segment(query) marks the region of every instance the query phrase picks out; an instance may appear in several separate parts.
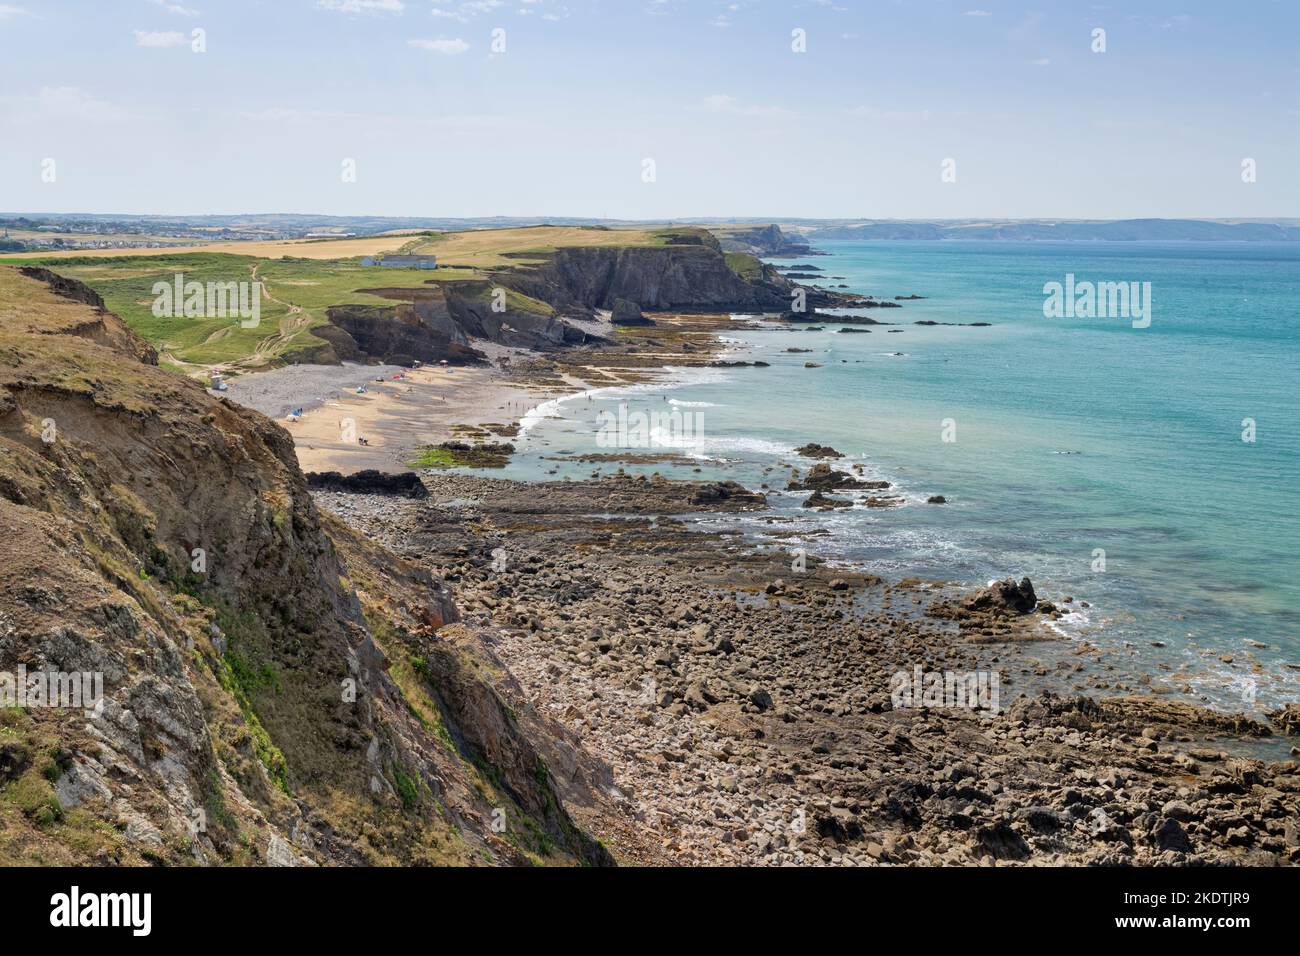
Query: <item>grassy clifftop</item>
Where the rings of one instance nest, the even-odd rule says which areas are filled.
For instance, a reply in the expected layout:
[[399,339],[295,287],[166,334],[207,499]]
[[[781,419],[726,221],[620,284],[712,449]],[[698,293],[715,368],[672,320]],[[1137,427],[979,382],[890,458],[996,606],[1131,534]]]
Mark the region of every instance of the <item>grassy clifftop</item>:
[[539,226],[506,229],[465,231],[440,234],[424,242],[413,243],[410,251],[438,256],[440,264],[463,266],[486,271],[528,262],[539,263],[560,248],[621,248],[664,247],[692,237],[703,239],[708,235],[705,230],[688,227],[656,227],[637,229],[614,229],[592,226]]
[[[158,351],[160,365],[199,378],[209,369],[255,370],[292,361],[331,362],[354,356],[357,344],[330,327],[333,317],[358,314],[352,307],[365,307],[367,315],[410,319],[413,303],[428,302],[438,316],[457,323],[473,312],[466,334],[500,338],[491,331],[507,325],[514,333],[508,344],[550,347],[569,340],[553,320],[558,309],[611,308],[614,291],[648,308],[724,309],[730,306],[779,310],[785,303],[783,281],[751,254],[722,254],[718,240],[708,230],[686,226],[621,229],[569,226],[536,226],[386,238],[390,251],[436,255],[438,270],[366,267],[360,258],[326,258],[323,251],[346,255],[355,247],[345,240],[316,243],[309,258],[301,255],[309,244],[264,243],[261,255],[235,254],[258,250],[258,243],[238,243],[197,251],[118,255],[60,255],[28,260],[92,287],[108,307]],[[227,316],[155,314],[155,284],[173,284],[180,275],[187,282],[260,284],[260,317],[255,324]],[[491,306],[500,289],[505,313]],[[444,321],[441,337],[459,337]]]

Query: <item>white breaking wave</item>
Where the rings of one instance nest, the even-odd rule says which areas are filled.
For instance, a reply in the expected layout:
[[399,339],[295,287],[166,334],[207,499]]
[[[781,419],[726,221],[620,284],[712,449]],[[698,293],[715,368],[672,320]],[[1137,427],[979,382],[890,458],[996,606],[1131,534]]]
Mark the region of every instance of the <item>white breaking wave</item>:
[[759,438],[747,437],[715,437],[704,435],[697,444],[700,451],[719,453],[729,452],[735,454],[748,452],[781,457],[791,456],[794,448],[790,445]]
[[521,419],[518,436],[523,436],[543,420],[563,418],[559,413],[563,404],[574,399],[585,396],[589,392],[580,392],[568,396],[564,396],[541,403],[528,411]]
[[[579,400],[606,401],[632,398],[698,384],[711,384],[725,380],[726,376],[722,370],[707,368],[667,366],[663,369],[667,374],[662,380],[631,385],[607,386],[586,389],[543,402],[531,409],[521,418],[518,437],[523,437],[544,419],[564,419],[560,412],[565,404]],[[686,406],[697,405],[704,407],[713,403],[690,403],[669,399],[670,403]]]

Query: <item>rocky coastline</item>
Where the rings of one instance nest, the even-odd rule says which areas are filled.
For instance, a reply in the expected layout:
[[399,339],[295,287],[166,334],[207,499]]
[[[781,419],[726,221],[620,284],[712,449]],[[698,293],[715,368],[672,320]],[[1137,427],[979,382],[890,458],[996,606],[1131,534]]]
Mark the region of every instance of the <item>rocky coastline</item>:
[[[600,819],[579,819],[594,831],[639,835],[611,848],[621,862],[733,865],[1282,865],[1300,862],[1299,774],[1296,761],[1267,761],[1241,755],[1238,740],[1295,729],[1280,713],[1275,726],[1152,696],[1093,697],[1033,689],[1053,607],[1027,581],[1009,581],[954,599],[921,582],[890,582],[767,547],[691,527],[693,513],[763,510],[762,496],[720,492],[706,484],[621,475],[585,482],[520,483],[461,474],[423,474],[428,500],[319,492],[317,503],[368,537],[445,578],[464,618],[509,669],[524,702],[575,735],[590,758],[609,768],[611,802]],[[899,686],[921,672],[993,680],[997,706],[948,705]]]

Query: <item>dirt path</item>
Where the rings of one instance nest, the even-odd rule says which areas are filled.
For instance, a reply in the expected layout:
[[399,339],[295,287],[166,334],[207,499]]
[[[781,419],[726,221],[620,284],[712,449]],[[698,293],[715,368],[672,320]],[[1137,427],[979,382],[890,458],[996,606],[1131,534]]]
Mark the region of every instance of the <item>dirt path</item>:
[[254,351],[254,357],[264,359],[276,347],[289,341],[292,337],[308,328],[314,320],[314,316],[299,305],[280,299],[273,295],[265,279],[260,279],[257,274],[260,264],[253,264],[252,269],[252,281],[260,283],[263,297],[285,307],[288,314],[280,319],[278,330],[260,341]]

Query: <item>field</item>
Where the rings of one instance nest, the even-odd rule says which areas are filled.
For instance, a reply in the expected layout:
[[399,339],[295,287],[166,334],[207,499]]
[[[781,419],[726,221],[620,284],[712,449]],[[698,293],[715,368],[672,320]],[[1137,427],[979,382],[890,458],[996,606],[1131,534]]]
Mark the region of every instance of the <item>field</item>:
[[540,257],[562,247],[661,246],[668,244],[674,235],[688,231],[669,227],[657,228],[619,229],[579,226],[539,226],[493,230],[478,230],[442,233],[423,242],[412,244],[411,251],[438,256],[439,264],[455,264],[487,269],[516,265],[529,261],[528,253]]
[[330,259],[356,257],[396,251],[409,242],[413,233],[404,232],[398,234],[360,238],[226,241],[186,246],[185,240],[175,240],[172,245],[149,248],[116,248],[73,250],[45,253],[16,253],[0,256],[0,260],[38,256],[42,259],[60,259],[90,257],[118,258],[124,254],[148,256],[164,255],[182,250],[203,253],[242,255],[265,258],[293,257],[311,259]]
[[[416,252],[438,255],[441,262],[489,268],[512,264],[506,253],[546,253],[565,246],[640,246],[665,245],[678,230],[672,227],[627,229],[575,226],[541,226],[516,228],[473,230],[437,234],[424,231],[399,231],[377,236],[281,240],[257,240],[198,243],[177,239],[167,245],[46,252],[0,254],[0,260],[38,257],[44,260],[167,255],[181,251],[198,253],[240,255],[262,258],[341,259],[400,252]],[[137,241],[145,237],[123,236],[123,241]]]
[[[189,252],[169,255],[100,257],[43,257],[39,260],[63,275],[83,281],[103,296],[106,306],[159,350],[161,363],[188,374],[201,374],[214,367],[254,368],[282,363],[284,356],[322,345],[309,331],[327,322],[326,307],[343,304],[393,305],[394,301],[357,290],[378,287],[420,287],[429,282],[474,277],[473,271],[452,269],[429,271],[364,267],[356,260],[271,259],[225,254]],[[248,329],[235,317],[154,316],[154,283],[173,283],[177,274],[198,282],[263,282],[258,326]]]

